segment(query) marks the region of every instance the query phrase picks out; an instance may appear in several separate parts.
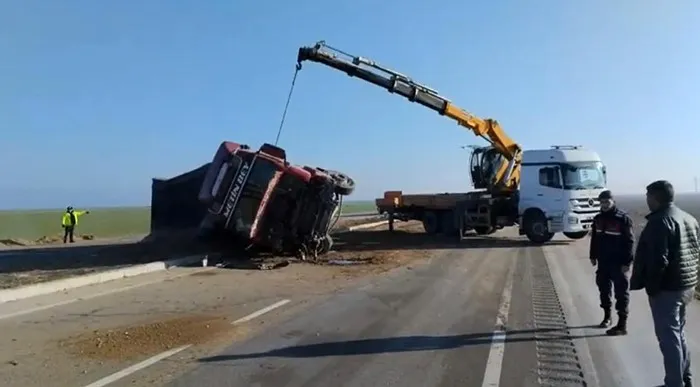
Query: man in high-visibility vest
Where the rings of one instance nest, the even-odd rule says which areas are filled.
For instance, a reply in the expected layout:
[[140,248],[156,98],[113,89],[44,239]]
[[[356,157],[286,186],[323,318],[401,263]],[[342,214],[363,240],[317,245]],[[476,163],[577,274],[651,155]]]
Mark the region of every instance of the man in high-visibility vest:
[[64,233],[63,242],[66,243],[70,240],[70,243],[74,243],[74,230],[78,223],[78,219],[81,215],[91,213],[88,211],[75,211],[70,205],[65,212],[62,217],[62,226],[64,229]]

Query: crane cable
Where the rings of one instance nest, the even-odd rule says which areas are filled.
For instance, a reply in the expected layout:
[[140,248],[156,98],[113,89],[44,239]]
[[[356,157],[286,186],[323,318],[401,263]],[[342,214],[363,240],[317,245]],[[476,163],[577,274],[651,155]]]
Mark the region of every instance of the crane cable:
[[285,106],[279,127],[274,145],[277,146],[285,121],[288,108],[290,102],[294,91],[295,83],[298,73],[301,69],[301,64],[298,63],[295,68],[294,76],[293,77]]
[[[274,146],[277,146],[285,121],[288,108],[290,102],[292,97],[295,85],[296,80],[298,73],[302,68],[301,63],[297,63],[295,67],[295,71],[293,77],[287,99],[278,130]],[[329,229],[333,229],[341,216],[342,206],[343,205],[342,196],[340,196],[338,203],[338,214]]]

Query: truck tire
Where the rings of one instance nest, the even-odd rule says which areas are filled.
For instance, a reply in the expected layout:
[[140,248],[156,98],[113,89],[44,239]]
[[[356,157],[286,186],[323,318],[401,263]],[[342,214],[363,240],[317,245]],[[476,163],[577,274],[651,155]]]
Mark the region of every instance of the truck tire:
[[546,218],[542,212],[538,210],[528,211],[524,216],[524,222],[525,234],[530,241],[536,244],[543,244],[553,239],[554,233],[549,232]]
[[436,234],[440,231],[440,226],[439,219],[436,213],[431,211],[428,211],[423,214],[422,221],[425,232],[429,234]]
[[478,226],[474,228],[474,231],[479,235],[489,235],[494,233],[498,230],[494,227],[484,226]]
[[571,239],[576,239],[574,240],[582,239],[588,235],[590,233],[587,231],[580,231],[578,232],[564,232],[563,234],[567,237]]
[[346,175],[338,171],[330,170],[325,170],[318,168],[316,168],[328,174],[331,178],[335,186],[334,190],[336,194],[343,196],[351,195],[354,191],[355,187],[355,183],[353,179]]
[[457,225],[456,227],[456,222],[454,212],[450,211],[445,211],[440,214],[440,230],[444,236],[458,236],[459,231]]

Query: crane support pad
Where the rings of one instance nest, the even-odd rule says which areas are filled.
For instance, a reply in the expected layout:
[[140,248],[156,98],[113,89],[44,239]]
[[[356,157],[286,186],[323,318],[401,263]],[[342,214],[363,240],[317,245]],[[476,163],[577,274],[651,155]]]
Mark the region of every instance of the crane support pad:
[[573,387],[583,387],[587,386],[586,380],[574,342],[562,307],[545,257],[540,248],[530,247],[532,254],[526,254],[528,260],[520,260],[519,269],[529,272],[532,295],[532,303],[534,319],[538,380],[540,386]]

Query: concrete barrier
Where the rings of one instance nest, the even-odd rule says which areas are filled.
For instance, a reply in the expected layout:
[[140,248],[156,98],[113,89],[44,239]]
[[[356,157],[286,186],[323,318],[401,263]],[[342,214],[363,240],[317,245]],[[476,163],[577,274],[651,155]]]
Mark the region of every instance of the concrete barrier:
[[154,262],[101,272],[52,281],[18,287],[17,288],[0,290],[0,304],[3,303],[62,291],[89,285],[97,284],[119,279],[168,269],[172,267],[182,266],[194,264],[203,260],[204,255],[194,255],[171,260]]

